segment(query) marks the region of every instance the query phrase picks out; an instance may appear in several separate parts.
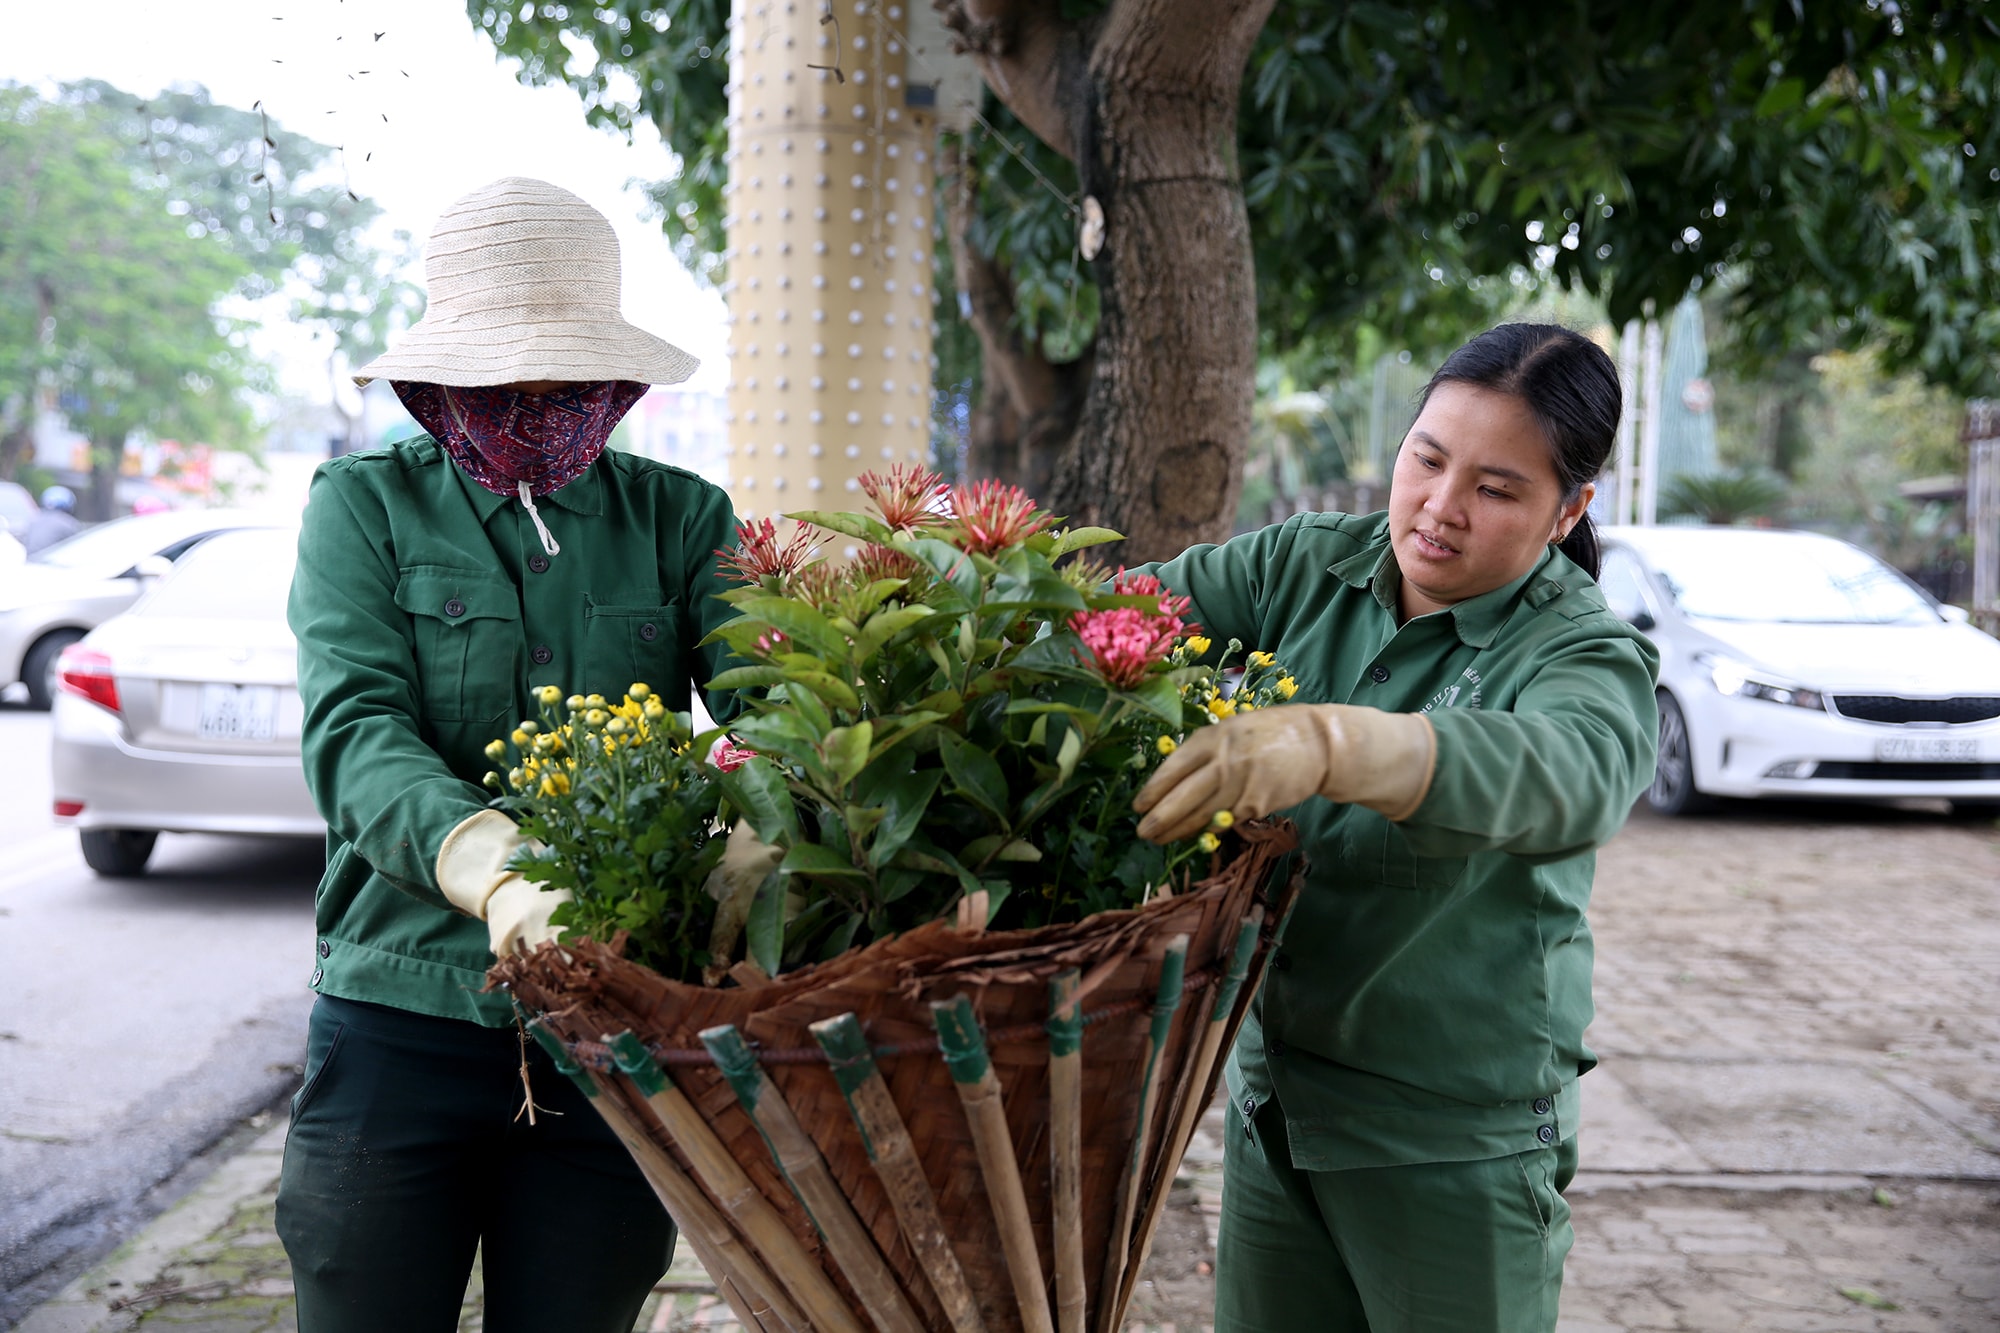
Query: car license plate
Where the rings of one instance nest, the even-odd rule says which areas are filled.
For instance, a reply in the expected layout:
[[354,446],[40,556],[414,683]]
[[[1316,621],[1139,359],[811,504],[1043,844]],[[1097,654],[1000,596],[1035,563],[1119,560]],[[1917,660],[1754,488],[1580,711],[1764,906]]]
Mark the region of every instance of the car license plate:
[[278,690],[271,686],[240,686],[229,684],[206,684],[202,687],[201,704],[197,733],[200,738],[214,740],[267,741],[273,738],[276,728]]
[[1932,763],[1978,763],[1981,759],[1979,740],[1971,738],[1934,737],[1901,737],[1879,740],[1876,745],[1876,757],[1879,762]]

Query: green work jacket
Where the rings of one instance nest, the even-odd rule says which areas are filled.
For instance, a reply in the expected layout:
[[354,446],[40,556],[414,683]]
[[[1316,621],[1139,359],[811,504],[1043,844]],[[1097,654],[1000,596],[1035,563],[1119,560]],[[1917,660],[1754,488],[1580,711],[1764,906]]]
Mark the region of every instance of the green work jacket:
[[[548,556],[523,505],[473,483],[426,437],[329,461],[312,479],[289,606],[304,710],[303,757],[307,783],[329,828],[327,867],[318,892],[315,989],[324,994],[498,1026],[512,1020],[505,996],[480,994],[490,957],[486,926],[450,908],[435,883],[435,857],[448,830],[488,804],[486,745],[538,711],[530,690],[543,684],[618,699],[633,682],[646,682],[671,709],[689,708],[691,675],[712,679],[727,650],[695,645],[730,614],[714,552],[735,542],[727,494],[691,473],[623,453],[606,452],[583,475],[537,503],[561,553]],[[733,716],[733,700],[710,697],[714,716]]]
[[1348,703],[1429,715],[1437,738],[1435,777],[1419,809],[1399,824],[1366,809],[1312,798],[1293,810],[1308,867],[1303,888],[1228,1069],[1229,1096],[1241,1115],[1277,1098],[1299,1168],[1326,1169],[1492,1158],[1563,1140],[1577,1129],[1575,1079],[1596,1062],[1582,1040],[1591,1015],[1592,941],[1585,918],[1597,848],[1615,833],[1654,772],[1657,655],[1647,640],[1611,614],[1590,576],[1554,548],[1520,581],[1399,625],[1399,577],[1384,515],[1306,514],[1224,544],[1196,546],[1154,572],[1194,603],[1191,613],[1218,647],[1231,638],[1274,655],[1298,682],[1297,703]]

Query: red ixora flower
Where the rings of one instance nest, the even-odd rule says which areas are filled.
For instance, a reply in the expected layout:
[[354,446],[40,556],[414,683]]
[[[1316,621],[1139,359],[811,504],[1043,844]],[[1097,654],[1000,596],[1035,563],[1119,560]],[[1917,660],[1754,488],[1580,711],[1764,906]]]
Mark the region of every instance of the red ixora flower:
[[1033,499],[1018,486],[993,480],[982,480],[972,484],[951,486],[947,493],[956,529],[964,549],[989,555],[1011,546],[1044,529],[1053,521],[1051,516],[1039,512]]
[[1073,613],[1069,622],[1090,654],[1091,665],[1112,685],[1127,689],[1141,682],[1150,668],[1167,658],[1180,635],[1199,629],[1180,619],[1191,603],[1189,598],[1169,595],[1156,577],[1146,574],[1128,574],[1121,570],[1112,587],[1119,595],[1159,596],[1158,609],[1130,607]]
[[936,474],[918,465],[897,464],[885,476],[872,471],[863,473],[856,482],[875,506],[886,524],[895,530],[910,531],[935,524],[950,517],[944,502],[947,487]]
[[754,584],[773,579],[783,582],[797,574],[810,560],[813,544],[810,528],[803,524],[796,526],[788,540],[780,544],[774,520],[767,518],[756,523],[737,523],[738,545],[734,550],[718,548],[715,552],[723,569],[732,572],[741,581]]

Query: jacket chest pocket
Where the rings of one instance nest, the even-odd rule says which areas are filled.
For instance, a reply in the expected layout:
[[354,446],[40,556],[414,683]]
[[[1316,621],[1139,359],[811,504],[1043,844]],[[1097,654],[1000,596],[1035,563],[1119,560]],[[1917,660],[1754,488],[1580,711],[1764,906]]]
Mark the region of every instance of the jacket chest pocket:
[[1425,857],[1415,854],[1400,829],[1383,816],[1361,807],[1352,807],[1343,825],[1343,862],[1368,879],[1390,887],[1432,892],[1449,889],[1464,872],[1466,857]]
[[465,571],[433,566],[403,569],[396,592],[397,605],[412,617],[420,691],[426,716],[437,721],[483,721],[510,715],[517,708],[516,685],[521,669],[522,638],[519,594],[511,583],[486,571]]
[[646,604],[598,604],[590,601],[585,608],[584,680],[579,688],[585,693],[598,692],[615,701],[634,683],[644,683],[670,700],[678,697],[681,665],[681,609],[676,605]]

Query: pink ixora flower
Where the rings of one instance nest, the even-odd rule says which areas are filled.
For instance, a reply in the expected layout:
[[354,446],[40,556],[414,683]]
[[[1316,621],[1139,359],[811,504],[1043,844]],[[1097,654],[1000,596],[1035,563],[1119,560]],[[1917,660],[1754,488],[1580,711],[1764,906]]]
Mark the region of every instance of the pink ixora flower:
[[893,529],[911,531],[938,523],[950,516],[945,502],[946,486],[936,474],[921,466],[897,464],[886,476],[870,471],[862,474],[856,482],[875,506],[886,524]]
[[774,520],[767,518],[756,523],[738,523],[738,545],[734,550],[718,548],[715,553],[722,568],[731,572],[744,583],[756,584],[775,579],[781,583],[795,575],[809,563],[813,546],[811,529],[803,524],[797,525],[788,539],[780,544]]
[[968,485],[951,486],[948,495],[955,527],[963,549],[990,555],[1022,541],[1050,525],[1052,517],[1037,510],[1034,500],[1018,486],[993,480],[984,480]]
[[1168,658],[1178,637],[1193,628],[1180,618],[1190,605],[1190,599],[1167,594],[1158,579],[1148,574],[1128,574],[1121,570],[1112,587],[1119,595],[1159,596],[1158,609],[1130,607],[1073,613],[1069,623],[1089,652],[1092,666],[1112,685],[1128,689],[1142,681],[1150,668]]
[[757,755],[754,750],[734,744],[733,739],[726,738],[717,744],[710,757],[715,766],[722,772],[732,772]]

